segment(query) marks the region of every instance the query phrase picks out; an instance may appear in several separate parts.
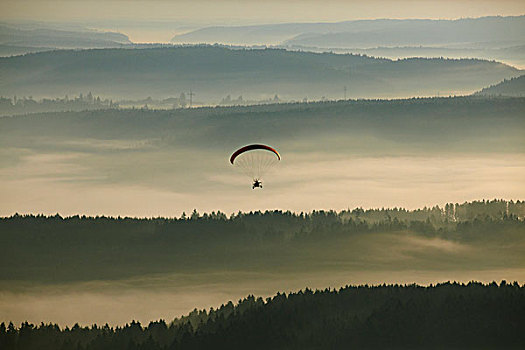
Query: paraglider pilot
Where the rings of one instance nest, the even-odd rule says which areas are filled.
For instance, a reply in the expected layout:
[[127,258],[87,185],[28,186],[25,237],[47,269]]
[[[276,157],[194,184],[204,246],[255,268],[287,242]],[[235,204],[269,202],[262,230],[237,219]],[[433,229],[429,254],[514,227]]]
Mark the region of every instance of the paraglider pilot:
[[259,179],[254,179],[254,182],[252,188],[253,189],[257,188],[255,187],[261,188],[263,187],[262,184],[261,180],[260,182]]

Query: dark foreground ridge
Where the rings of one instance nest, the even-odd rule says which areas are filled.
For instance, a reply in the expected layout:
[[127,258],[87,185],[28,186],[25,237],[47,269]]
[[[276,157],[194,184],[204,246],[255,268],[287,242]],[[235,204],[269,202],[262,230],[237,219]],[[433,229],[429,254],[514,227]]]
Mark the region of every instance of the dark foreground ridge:
[[231,302],[216,309],[194,311],[187,316],[176,320],[168,325],[163,320],[152,322],[146,327],[137,322],[114,328],[97,326],[64,328],[51,324],[36,326],[24,322],[19,329],[12,324],[0,324],[0,348],[5,349],[196,349],[350,349],[406,348],[489,349],[523,349],[525,345],[525,287],[515,282],[511,285],[503,281],[499,285],[494,282],[488,285],[472,282],[467,284],[447,283],[426,287],[415,285],[349,286],[336,290],[329,289],[312,291],[308,289],[287,295],[279,293],[272,298],[263,299],[249,296],[234,306]]

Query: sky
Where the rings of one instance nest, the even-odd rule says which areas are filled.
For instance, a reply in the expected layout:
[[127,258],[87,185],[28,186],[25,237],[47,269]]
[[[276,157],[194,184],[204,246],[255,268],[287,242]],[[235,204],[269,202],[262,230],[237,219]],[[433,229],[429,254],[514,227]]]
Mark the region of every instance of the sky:
[[444,18],[475,17],[489,15],[517,15],[525,12],[525,2],[518,0],[371,0],[364,1],[360,0],[271,0],[267,1],[249,0],[154,0],[150,1],[138,0],[93,0],[89,1],[67,0],[2,0],[2,18],[42,20],[130,19],[139,20],[229,21],[244,22],[307,21],[336,21],[363,18]]
[[119,30],[129,35],[132,40],[144,42],[151,41],[167,41],[175,34],[207,25],[238,25],[289,22],[329,22],[358,19],[389,18],[418,18],[451,19],[466,17],[478,17],[492,15],[520,15],[525,13],[525,1],[519,0],[359,0],[271,0],[265,1],[251,0],[115,0],[0,0],[0,21],[44,21],[88,23],[97,23],[97,28]]

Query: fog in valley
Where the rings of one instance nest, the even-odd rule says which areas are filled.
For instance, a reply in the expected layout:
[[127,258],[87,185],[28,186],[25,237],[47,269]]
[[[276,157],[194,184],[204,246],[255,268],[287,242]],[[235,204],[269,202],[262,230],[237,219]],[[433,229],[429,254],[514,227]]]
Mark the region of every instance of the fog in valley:
[[[489,312],[520,308],[525,280],[525,9],[521,1],[484,1],[475,7],[471,1],[370,1],[295,2],[287,1],[254,2],[160,1],[111,1],[91,3],[23,0],[0,4],[0,336],[0,348],[9,336],[22,340],[27,322],[90,326],[94,342],[79,341],[83,349],[96,348],[115,332],[98,326],[165,320],[173,337],[147,349],[204,348],[198,344],[216,344],[202,334],[218,330],[228,333],[238,316],[242,325],[273,334],[260,320],[282,320],[281,293],[298,293],[287,301],[299,320],[315,320],[311,329],[290,321],[290,334],[307,342],[306,333],[328,335],[342,329],[371,337],[391,312],[404,319],[432,314],[431,330],[446,335],[448,328],[439,322],[444,299],[452,314],[504,324]],[[258,178],[241,173],[230,155],[249,144],[269,145],[275,166]],[[312,306],[327,295],[347,285],[369,285],[356,291],[364,300],[343,317],[329,307]],[[420,289],[382,284],[432,285],[424,290],[430,301],[405,302]],[[488,286],[447,284],[433,296],[434,285],[447,281],[493,283]],[[277,300],[279,314],[257,314]],[[500,301],[492,308],[475,298],[480,295]],[[329,321],[303,311],[325,311]],[[290,348],[276,336],[273,348]],[[458,300],[476,306],[453,307]],[[147,344],[128,339],[118,344]],[[246,304],[230,305],[251,295]],[[202,336],[203,343],[184,341]],[[75,335],[55,328],[57,334]],[[443,348],[460,344],[443,342]],[[463,288],[473,295],[463,298]]]
[[[33,114],[0,119],[2,153],[1,190],[4,197],[0,209],[3,216],[28,213],[146,217],[175,217],[221,211],[226,214],[262,210],[291,210],[295,212],[391,207],[420,208],[485,198],[517,199],[525,196],[523,181],[525,177],[523,98],[498,98],[461,97],[388,101],[351,101],[155,111],[140,109]],[[364,235],[352,235],[342,239],[292,241],[277,250],[271,237],[232,245],[226,236],[206,243],[208,234],[202,231],[202,239],[185,248],[176,241],[163,245],[168,251],[126,256],[117,253],[111,270],[102,252],[80,242],[87,256],[77,255],[70,258],[55,245],[36,250],[40,274],[22,254],[13,260],[4,255],[1,313],[9,320],[47,320],[70,325],[76,322],[122,324],[131,319],[146,321],[156,318],[172,319],[196,308],[208,308],[251,294],[269,296],[278,291],[367,283],[434,283],[446,280],[489,282],[496,279],[524,281],[523,236],[512,234],[494,246],[494,231],[488,230],[488,241],[476,239],[463,241],[441,235],[426,235],[402,229],[389,233],[379,229]],[[245,143],[264,141],[279,149],[283,160],[264,177],[264,191],[250,189],[252,179],[241,174],[228,161],[231,152]],[[284,239],[301,231],[276,224]],[[17,253],[19,244],[7,249]],[[38,258],[46,250],[55,253]],[[511,230],[524,232],[522,225]],[[241,232],[254,234],[248,227]],[[518,217],[525,215],[517,208]]]
[[[522,267],[485,270],[466,270],[424,271],[413,270],[389,271],[349,270],[342,272],[296,273],[282,274],[225,271],[213,274],[199,273],[197,278],[193,275],[179,275],[165,274],[127,280],[80,283],[72,283],[64,285],[41,285],[29,287],[10,282],[8,290],[4,285],[1,292],[0,310],[4,318],[18,324],[26,320],[33,323],[48,322],[57,323],[62,326],[101,324],[122,325],[134,320],[146,324],[153,320],[163,319],[170,322],[175,317],[186,315],[193,310],[215,308],[231,300],[235,302],[248,295],[256,295],[264,298],[274,295],[278,292],[288,292],[300,290],[307,287],[312,289],[339,288],[350,284],[355,285],[364,284],[375,285],[395,283],[406,284],[415,283],[425,285],[452,280],[466,283],[472,280],[489,283],[495,280],[524,281],[525,271]],[[387,252],[391,247],[384,247]]]
[[[411,209],[454,201],[459,202],[481,198],[523,198],[524,193],[523,179],[525,175],[523,99],[501,99],[488,102],[474,98],[446,98],[392,102],[342,102],[172,111],[114,110],[22,116],[1,119],[2,149],[1,189],[6,199],[0,206],[2,215],[24,213],[149,216],[180,216],[183,211],[209,212],[219,210],[228,213],[261,209],[287,209],[300,212],[316,209],[342,209],[358,207],[403,207]],[[277,147],[283,155],[282,162],[267,174],[265,192],[248,191],[251,179],[241,174],[228,161],[230,154],[244,144],[263,141]]]

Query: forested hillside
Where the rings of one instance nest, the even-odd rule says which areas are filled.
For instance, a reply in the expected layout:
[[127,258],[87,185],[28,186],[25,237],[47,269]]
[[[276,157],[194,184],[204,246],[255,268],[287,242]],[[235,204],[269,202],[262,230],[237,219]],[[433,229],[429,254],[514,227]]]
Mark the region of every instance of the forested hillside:
[[4,350],[49,349],[98,349],[149,349],[269,349],[382,349],[522,349],[525,344],[524,327],[525,287],[503,281],[499,285],[495,283],[487,285],[473,282],[467,284],[447,283],[426,287],[414,285],[350,286],[335,290],[304,290],[288,294],[279,293],[265,300],[250,295],[235,305],[231,302],[216,309],[196,311],[169,324],[162,320],[151,322],[146,327],[134,321],[122,327],[112,328],[107,325],[79,326],[61,328],[53,323],[36,325],[24,322],[19,328],[1,323],[0,328],[0,345]]
[[164,98],[192,90],[200,100],[209,103],[216,103],[227,94],[257,99],[277,94],[287,100],[320,99],[343,99],[346,85],[346,97],[396,97],[463,94],[521,74],[519,70],[501,63],[472,59],[451,60],[447,59],[423,59],[417,58],[395,61],[345,54],[298,52],[273,49],[243,49],[237,50],[214,46],[185,47],[140,49],[109,49],[74,51],[52,51],[0,59],[0,73],[3,78],[0,84],[0,94],[4,96],[30,96],[43,97],[73,95],[86,90],[110,98],[144,98],[148,96]]
[[[199,215],[196,211],[177,219],[159,218],[149,219],[96,217],[16,216],[0,219],[0,241],[4,250],[0,266],[0,281],[19,280],[57,282],[84,280],[115,279],[154,273],[201,271],[284,271],[342,270],[356,264],[365,269],[381,267],[389,269],[406,268],[408,262],[393,255],[386,262],[380,251],[389,244],[391,252],[404,246],[405,253],[412,250],[420,268],[429,267],[436,269],[494,267],[504,259],[507,267],[518,266],[522,263],[525,244],[524,202],[486,201],[462,204],[447,204],[444,209],[437,207],[412,211],[400,209],[367,210],[357,209],[342,212],[320,211],[299,214],[279,211],[240,213],[227,217],[222,212]],[[429,255],[436,254],[434,260],[417,255],[419,240],[432,242],[425,249]],[[459,249],[461,245],[476,245],[480,250],[467,251]],[[446,245],[459,247],[450,251]],[[511,248],[502,242],[512,243]]]
[[525,96],[525,75],[522,76],[503,81],[498,84],[487,87],[476,93],[476,95],[495,96],[512,96],[516,97],[521,96]]

